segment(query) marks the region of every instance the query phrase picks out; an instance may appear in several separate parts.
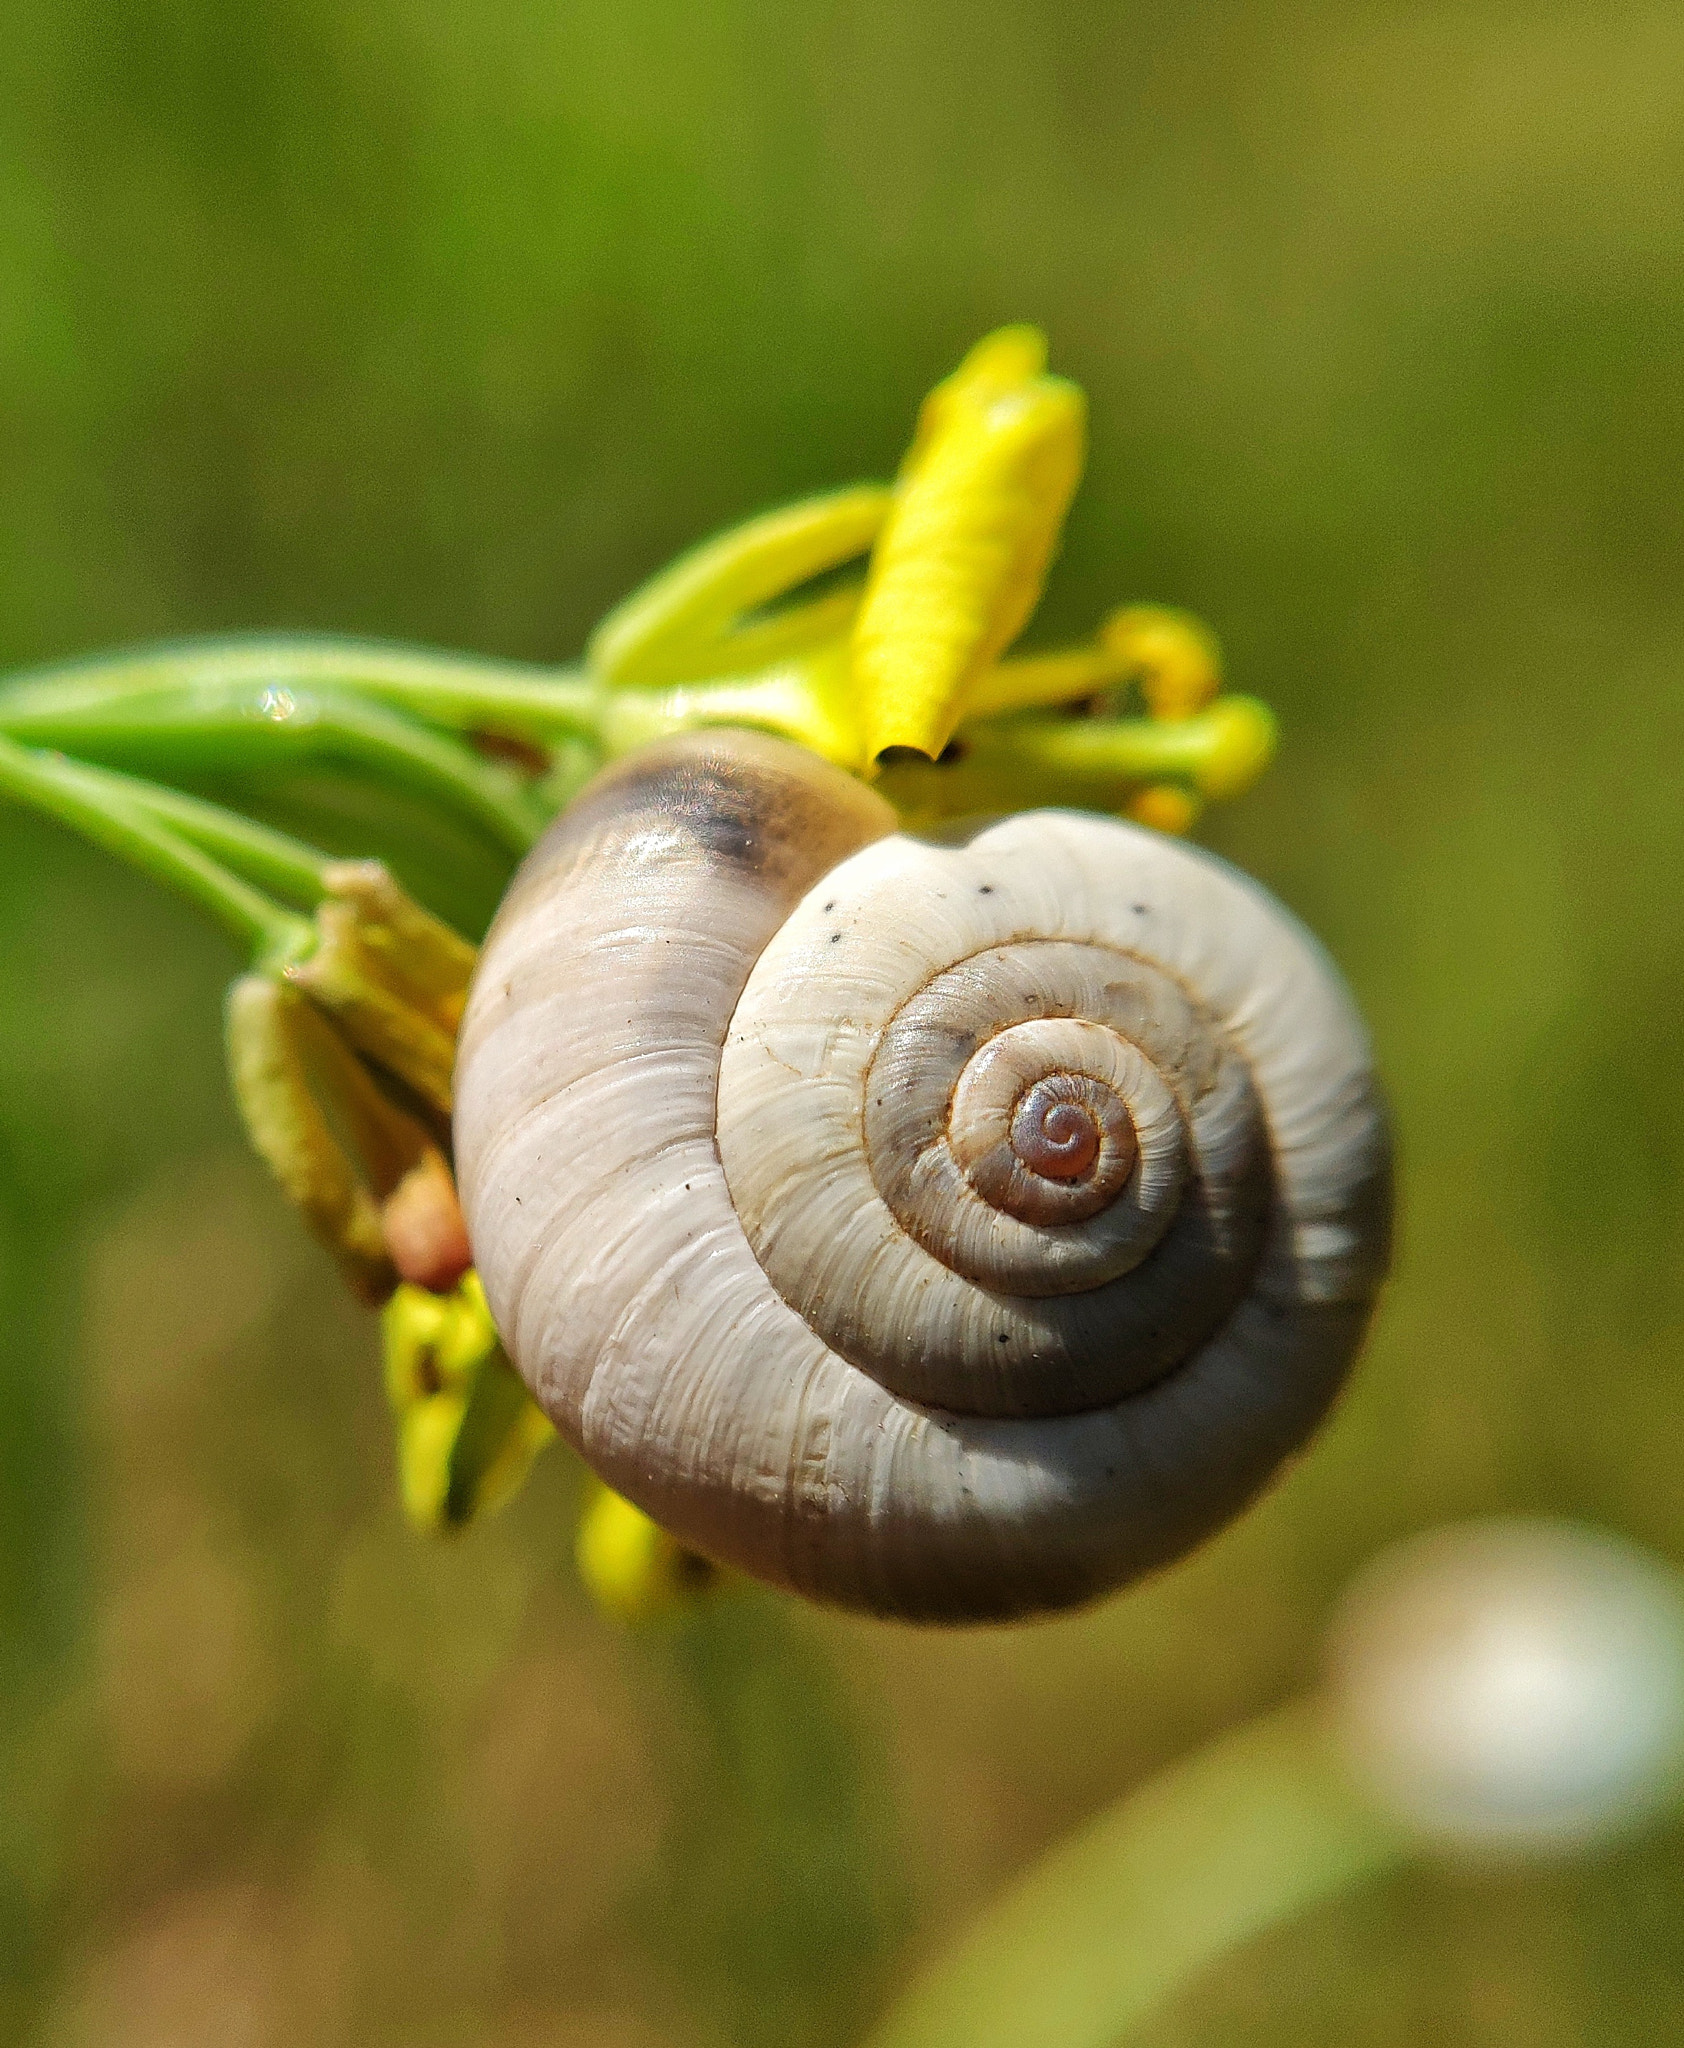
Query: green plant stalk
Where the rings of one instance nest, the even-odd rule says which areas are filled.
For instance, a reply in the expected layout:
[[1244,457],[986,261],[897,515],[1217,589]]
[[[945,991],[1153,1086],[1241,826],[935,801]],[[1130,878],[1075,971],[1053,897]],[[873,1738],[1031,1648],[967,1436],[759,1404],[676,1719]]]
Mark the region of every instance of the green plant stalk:
[[[278,737],[302,754],[346,759],[417,795],[443,798],[520,853],[545,819],[541,793],[446,738],[442,731],[546,746],[583,740],[614,755],[665,733],[718,724],[746,724],[784,733],[835,756],[838,742],[814,727],[822,709],[800,663],[776,662],[752,675],[708,674],[663,687],[610,688],[587,670],[542,668],[356,640],[300,636],[181,643],[26,672],[0,687],[0,730],[15,738],[168,772],[251,767],[274,757]],[[1254,700],[1230,698],[1188,719],[1087,719],[1016,714],[976,719],[961,727],[959,764],[901,760],[884,773],[883,790],[913,817],[1062,801],[1113,809],[1148,782],[1174,781],[1212,797],[1230,793],[1235,721],[1248,722],[1254,745],[1270,743],[1274,721]],[[692,657],[705,670],[711,650],[699,647]],[[777,624],[786,633],[805,615]]]
[[0,792],[62,823],[207,910],[258,965],[303,957],[315,943],[312,925],[289,912],[114,787],[95,787],[82,769],[56,755],[27,750],[0,736]]
[[878,2001],[908,1918],[900,1845],[890,1806],[868,1763],[855,1712],[818,1639],[791,1604],[756,1587],[722,1586],[691,1609],[640,1631],[640,1660],[663,1709],[655,1747],[666,1763],[668,1803],[660,1868],[642,1915],[655,1958],[682,1988],[707,2033],[738,2048],[846,2048]]
[[15,712],[80,715],[122,700],[182,689],[260,693],[267,688],[347,693],[461,732],[487,732],[543,743],[556,737],[596,737],[598,684],[582,671],[550,668],[348,638],[300,635],[170,643],[22,672],[0,688],[0,718]]
[[138,810],[260,888],[312,908],[326,898],[328,859],[307,843],[215,804],[136,778],[57,755],[59,777],[66,786],[80,784],[94,800],[102,797]]
[[[717,676],[664,689],[608,689],[602,677],[580,670],[525,670],[515,665],[353,641],[298,639],[181,643],[25,673],[0,686],[0,733],[166,774],[258,765],[276,756],[276,736],[288,730],[299,752],[347,757],[418,794],[438,794],[485,822],[486,809],[499,842],[522,853],[555,807],[546,784],[528,785],[443,736],[446,730],[482,741],[510,741],[561,754],[581,743],[613,755],[669,733],[705,726],[746,725],[781,733],[831,754],[851,748],[831,731],[800,664],[775,663],[762,674]],[[730,638],[732,649],[768,652],[776,638],[812,628],[812,615],[836,609],[823,601]],[[720,648],[703,645],[693,656],[704,669]],[[454,774],[440,779],[444,763],[454,760]]]
[[1217,1959],[1271,1927],[1402,1862],[1410,1851],[1405,1835],[1366,1804],[1343,1774],[1313,1702],[1300,1702],[1229,1734],[1129,1795],[1060,1844],[983,1914],[911,1989],[869,2037],[868,2048],[1115,2048],[1132,2027],[1167,2004]]
[[516,856],[525,853],[547,819],[512,775],[482,760],[462,744],[393,711],[347,697],[309,696],[284,687],[204,686],[111,696],[73,709],[0,693],[0,733],[25,744],[55,747],[113,766],[152,766],[171,775],[245,770],[297,759],[338,761],[425,801],[442,803]]

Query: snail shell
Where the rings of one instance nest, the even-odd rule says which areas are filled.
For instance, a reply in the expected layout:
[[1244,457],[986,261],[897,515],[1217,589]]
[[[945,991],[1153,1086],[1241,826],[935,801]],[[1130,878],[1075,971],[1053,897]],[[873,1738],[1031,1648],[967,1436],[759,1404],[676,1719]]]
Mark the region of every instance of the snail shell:
[[907,837],[875,794],[797,747],[746,732],[667,740],[607,770],[558,821],[522,866],[488,936],[463,1022],[456,1081],[457,1164],[475,1258],[506,1345],[545,1411],[607,1481],[700,1551],[786,1587],[872,1612],[935,1620],[1002,1618],[1084,1601],[1182,1553],[1240,1509],[1325,1413],[1359,1344],[1387,1258],[1390,1181],[1385,1120],[1361,1023],[1320,947],[1258,887],[1214,858],[1134,826],[1071,812],[1019,814],[951,845]]

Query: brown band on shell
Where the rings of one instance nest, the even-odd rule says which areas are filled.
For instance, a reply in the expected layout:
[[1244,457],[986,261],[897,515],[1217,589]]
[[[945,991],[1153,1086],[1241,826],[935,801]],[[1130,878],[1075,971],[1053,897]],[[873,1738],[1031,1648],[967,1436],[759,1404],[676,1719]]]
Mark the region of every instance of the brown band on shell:
[[500,907],[495,928],[515,925],[559,887],[622,867],[661,867],[696,889],[746,887],[787,911],[811,882],[856,848],[895,829],[895,815],[888,803],[855,779],[805,751],[756,732],[721,731],[680,734],[650,745],[605,769],[554,823],[526,857]]

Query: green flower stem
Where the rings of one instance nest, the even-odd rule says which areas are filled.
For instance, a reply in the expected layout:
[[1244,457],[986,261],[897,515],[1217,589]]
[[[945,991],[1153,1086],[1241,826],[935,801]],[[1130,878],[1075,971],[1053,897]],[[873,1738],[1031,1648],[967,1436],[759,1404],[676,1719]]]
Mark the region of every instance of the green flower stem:
[[80,784],[95,800],[103,795],[144,813],[259,887],[313,908],[326,897],[328,858],[299,839],[247,819],[220,806],[137,778],[58,756],[58,773],[65,786]]
[[382,706],[324,694],[312,696],[284,686],[209,685],[112,696],[76,709],[31,700],[26,693],[0,695],[0,734],[31,744],[61,747],[109,765],[155,767],[170,775],[264,768],[292,760],[332,760],[368,773],[384,785],[451,808],[516,856],[525,852],[546,821],[541,807],[509,772],[482,760],[465,746]]
[[1247,788],[1271,753],[1276,732],[1272,715],[1258,700],[1231,694],[1197,715],[1179,719],[1114,719],[1023,716],[965,723],[956,735],[955,759],[940,764],[902,756],[885,765],[878,787],[896,806],[912,816],[957,816],[973,811],[1016,810],[1047,804],[1117,810],[1141,787],[1164,782],[1181,784],[1211,799]]
[[984,1914],[917,1983],[869,2038],[869,2048],[1115,2048],[1133,2026],[1165,2005],[1217,1959],[1263,1931],[1398,1864],[1410,1852],[1406,1837],[1365,1803],[1340,1769],[1313,1702],[1301,1702],[1231,1733],[1131,1794],[1058,1846]]
[[315,942],[312,925],[287,911],[115,787],[95,787],[82,769],[53,754],[28,750],[0,737],[0,792],[55,819],[206,909],[259,964],[302,957]]
[[257,693],[270,688],[341,693],[384,704],[441,726],[464,732],[486,732],[543,742],[556,737],[595,737],[598,685],[583,673],[350,639],[300,636],[175,643],[21,673],[0,689],[0,716],[28,712],[84,714],[128,697],[147,697],[184,688]]
[[615,685],[675,685],[726,674],[739,675],[782,661],[847,630],[860,601],[858,587],[767,613],[761,609],[811,579],[868,553],[895,500],[892,488],[863,483],[773,510],[699,544],[642,585],[597,626],[587,649],[592,668]]

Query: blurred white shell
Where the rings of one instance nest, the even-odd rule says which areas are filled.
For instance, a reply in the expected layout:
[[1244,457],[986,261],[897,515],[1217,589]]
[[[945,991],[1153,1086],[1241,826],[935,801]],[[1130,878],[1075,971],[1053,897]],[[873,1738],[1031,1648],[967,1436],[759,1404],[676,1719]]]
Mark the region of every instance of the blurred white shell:
[[1361,1023],[1321,949],[1260,888],[1214,859],[1136,827],[1074,813],[1027,813],[945,846],[895,834],[889,807],[841,772],[771,738],[715,733],[660,744],[599,777],[524,864],[486,942],[460,1040],[456,1086],[457,1163],[476,1261],[506,1345],[550,1416],[610,1483],[703,1552],[819,1598],[935,1620],[1008,1616],[1083,1600],[1178,1555],[1239,1509],[1317,1423],[1358,1346],[1386,1259],[1390,1176],[1385,1126]]
[[1388,1551],[1358,1579],[1343,1603],[1329,1640],[1329,1687],[1335,1732],[1361,1780],[1385,1809],[1442,1846],[1495,1852],[1570,1849],[1633,1826],[1673,1795],[1684,1763],[1684,1581],[1662,1562],[1611,1536],[1562,1522],[1495,1519],[1429,1533]]

